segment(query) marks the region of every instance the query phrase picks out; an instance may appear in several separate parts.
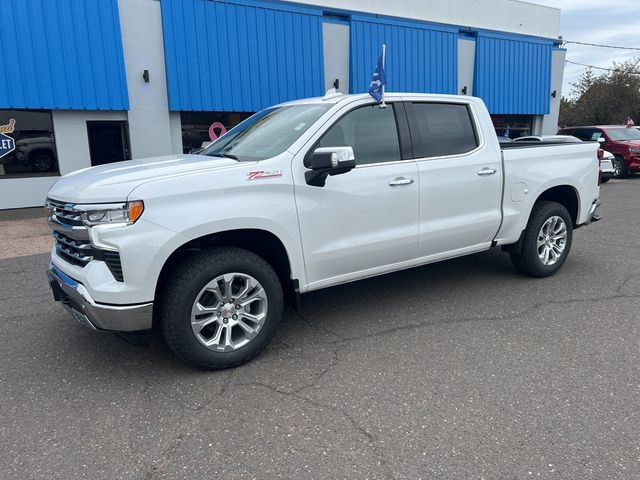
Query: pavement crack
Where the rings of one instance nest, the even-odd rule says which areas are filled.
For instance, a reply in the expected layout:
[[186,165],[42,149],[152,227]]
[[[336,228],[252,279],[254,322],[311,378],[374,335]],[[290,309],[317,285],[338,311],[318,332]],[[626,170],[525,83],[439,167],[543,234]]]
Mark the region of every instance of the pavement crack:
[[573,299],[535,304],[516,313],[512,314],[502,314],[494,316],[462,317],[443,320],[436,323],[430,322],[421,322],[408,324],[386,329],[368,334],[361,335],[356,337],[344,337],[334,340],[316,342],[313,344],[336,345],[340,345],[362,340],[384,336],[394,333],[413,330],[435,325],[482,321],[494,321],[511,319],[517,320],[529,315],[539,309],[544,307],[556,305],[569,305],[577,303],[590,302],[628,298],[640,298],[640,295],[629,295],[620,293],[618,294],[596,298],[578,299]]
[[[322,403],[314,400],[306,396],[300,395],[300,392],[310,386],[306,386],[299,390],[288,392],[268,384],[260,382],[252,382],[237,385],[258,387],[265,388],[280,395],[303,402],[317,409],[324,409],[332,411],[346,419],[353,430],[365,439],[366,443],[379,461],[379,466],[383,471],[383,477],[394,480],[395,478],[391,466],[379,444],[378,440],[348,412],[332,405]],[[326,369],[327,372],[331,367]],[[145,480],[148,480],[145,476]]]
[[348,420],[352,428],[360,435],[365,438],[375,456],[380,460],[380,466],[383,471],[385,478],[395,479],[390,463],[385,456],[384,451],[380,448],[378,440],[350,414],[346,411],[337,407],[312,400],[311,398],[302,396],[296,394],[294,397],[317,408],[327,409],[339,414]]

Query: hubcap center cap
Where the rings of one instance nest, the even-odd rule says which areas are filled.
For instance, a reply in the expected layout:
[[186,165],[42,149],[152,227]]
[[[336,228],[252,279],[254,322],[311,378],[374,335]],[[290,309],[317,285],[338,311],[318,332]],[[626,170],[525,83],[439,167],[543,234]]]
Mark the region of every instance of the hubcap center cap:
[[227,319],[232,317],[235,312],[235,307],[232,303],[227,303],[221,308],[222,316]]

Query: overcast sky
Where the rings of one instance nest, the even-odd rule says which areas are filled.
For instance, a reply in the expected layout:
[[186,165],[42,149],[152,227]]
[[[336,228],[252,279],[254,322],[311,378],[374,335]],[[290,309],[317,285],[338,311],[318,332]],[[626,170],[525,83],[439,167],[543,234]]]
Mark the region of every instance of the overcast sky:
[[[640,47],[640,0],[529,0],[530,2],[561,8],[561,33],[563,39],[593,43],[635,47]],[[613,61],[620,62],[636,56],[640,57],[640,51],[628,51],[613,49],[584,46],[569,44],[567,48],[567,60],[603,67],[610,67]],[[580,75],[584,71],[584,67],[566,63],[564,75],[563,96],[569,96],[572,90],[570,83],[575,82]],[[602,72],[594,69],[594,73]]]

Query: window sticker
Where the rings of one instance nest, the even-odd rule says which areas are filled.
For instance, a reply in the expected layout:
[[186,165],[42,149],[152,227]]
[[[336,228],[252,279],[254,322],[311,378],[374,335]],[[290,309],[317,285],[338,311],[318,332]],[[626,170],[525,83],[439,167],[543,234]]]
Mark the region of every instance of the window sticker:
[[15,119],[10,119],[8,124],[4,125],[0,125],[0,158],[4,157],[15,150],[15,140],[7,134],[14,132],[15,124]]

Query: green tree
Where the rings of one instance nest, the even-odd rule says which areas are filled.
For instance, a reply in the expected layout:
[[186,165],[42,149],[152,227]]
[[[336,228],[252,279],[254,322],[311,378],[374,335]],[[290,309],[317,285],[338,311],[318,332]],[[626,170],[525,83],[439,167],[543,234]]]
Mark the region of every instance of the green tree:
[[575,100],[562,99],[559,124],[562,126],[575,125],[602,124],[624,124],[629,116],[636,121],[640,121],[640,57],[619,64],[615,63],[610,71],[597,75],[589,68],[585,70],[576,83],[572,84]]

